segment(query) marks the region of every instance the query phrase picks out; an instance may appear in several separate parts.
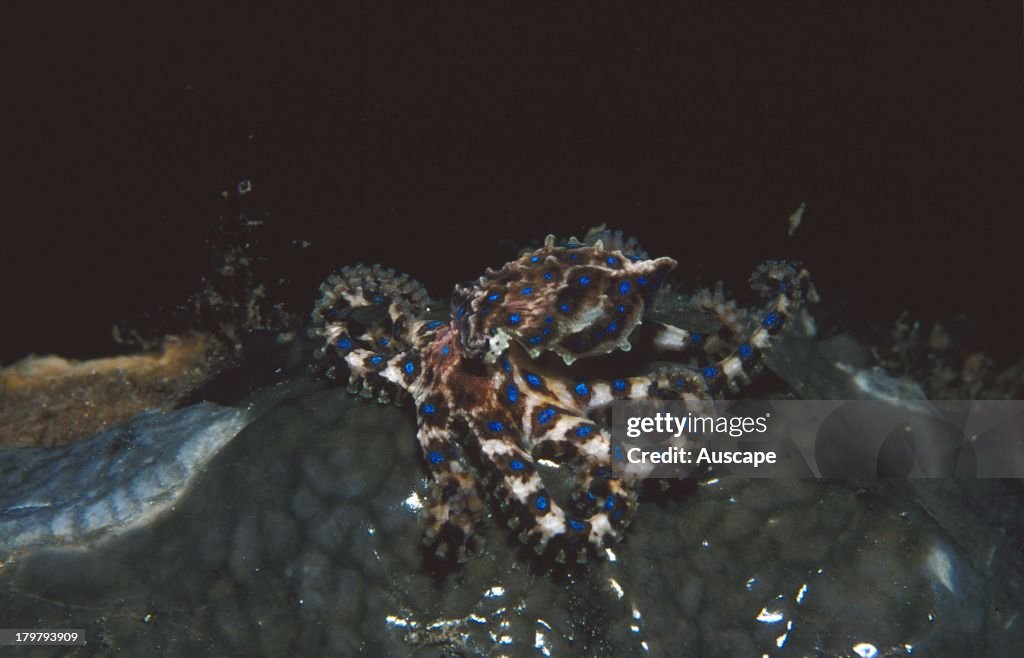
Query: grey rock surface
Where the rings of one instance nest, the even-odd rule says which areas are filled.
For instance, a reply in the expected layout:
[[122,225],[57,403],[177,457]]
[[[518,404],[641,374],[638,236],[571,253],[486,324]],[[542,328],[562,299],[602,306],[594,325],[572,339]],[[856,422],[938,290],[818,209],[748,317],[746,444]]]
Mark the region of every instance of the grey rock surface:
[[[540,566],[493,518],[485,530],[485,551],[454,570],[432,570],[425,561],[416,513],[426,490],[410,412],[348,397],[337,389],[320,389],[287,399],[247,427],[211,461],[176,507],[146,526],[87,550],[43,549],[0,569],[0,616],[8,627],[84,627],[90,644],[67,655],[260,655],[756,656],[991,655],[995,648],[1022,642],[1021,625],[1006,611],[1021,602],[1012,583],[1021,573],[1003,535],[980,519],[968,524],[954,500],[932,495],[925,506],[908,482],[849,483],[808,480],[711,480],[647,492],[625,540],[601,561],[565,569]],[[960,528],[943,523],[943,516],[961,521]],[[970,485],[954,498],[970,497]]]

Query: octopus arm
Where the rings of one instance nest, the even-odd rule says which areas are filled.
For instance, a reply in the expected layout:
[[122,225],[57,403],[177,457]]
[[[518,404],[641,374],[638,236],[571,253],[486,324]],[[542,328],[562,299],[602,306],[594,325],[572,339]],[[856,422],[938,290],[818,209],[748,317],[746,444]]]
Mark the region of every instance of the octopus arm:
[[453,558],[460,562],[465,561],[467,554],[466,549],[475,538],[477,525],[483,517],[484,505],[473,474],[466,471],[460,462],[453,438],[445,427],[426,422],[421,419],[417,436],[427,467],[433,482],[430,496],[424,508],[425,542],[433,548],[436,557],[443,559]]

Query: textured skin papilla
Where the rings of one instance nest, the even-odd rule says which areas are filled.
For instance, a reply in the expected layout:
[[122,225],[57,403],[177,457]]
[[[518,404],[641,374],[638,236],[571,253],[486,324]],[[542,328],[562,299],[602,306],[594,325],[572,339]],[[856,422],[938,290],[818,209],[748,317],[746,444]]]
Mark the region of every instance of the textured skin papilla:
[[[378,266],[347,268],[327,279],[313,314],[314,332],[325,341],[317,356],[329,362],[328,372],[343,367],[350,372],[350,391],[385,399],[388,392],[408,392],[416,405],[419,442],[433,485],[426,512],[426,536],[439,556],[462,558],[484,513],[482,476],[488,476],[509,526],[539,553],[582,561],[597,548],[619,540],[636,507],[636,483],[611,477],[610,437],[591,417],[616,399],[672,398],[704,401],[744,383],[757,371],[763,357],[799,303],[808,275],[787,263],[771,261],[760,266],[751,278],[755,289],[769,299],[754,330],[747,330],[746,315],[719,293],[696,296],[697,307],[720,316],[725,328],[713,354],[704,336],[651,319],[654,297],[676,262],[668,257],[649,259],[635,241],[604,230],[587,235],[593,240],[558,242],[550,235],[543,246],[453,291],[450,322],[425,320],[426,293],[413,279]],[[570,365],[578,359],[597,358],[615,350],[627,350],[638,340],[655,349],[676,355],[684,363],[643,376],[606,380],[582,380]],[[562,504],[553,499],[536,468],[540,457],[570,468],[573,475],[572,501]],[[467,463],[459,443],[472,436],[481,462],[476,469]],[[560,361],[539,359],[548,352],[558,355]]]

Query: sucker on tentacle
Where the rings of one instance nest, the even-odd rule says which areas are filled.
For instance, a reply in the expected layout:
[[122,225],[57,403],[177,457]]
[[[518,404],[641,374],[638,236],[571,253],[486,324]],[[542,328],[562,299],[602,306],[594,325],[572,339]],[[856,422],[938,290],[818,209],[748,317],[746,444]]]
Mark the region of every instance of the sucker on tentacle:
[[[753,289],[770,300],[751,331],[745,331],[748,314],[717,291],[697,294],[695,307],[718,316],[724,328],[711,337],[652,320],[653,299],[676,262],[666,257],[651,259],[634,240],[602,229],[588,233],[588,241],[546,239],[544,245],[452,292],[450,321],[426,320],[427,296],[423,286],[406,275],[379,266],[346,268],[326,280],[312,315],[314,333],[324,340],[316,355],[334,371],[349,370],[349,392],[382,401],[411,397],[416,407],[419,445],[433,482],[426,510],[426,537],[438,557],[463,560],[484,514],[481,480],[495,482],[491,488],[509,528],[536,551],[560,561],[585,561],[591,551],[619,541],[637,506],[637,483],[612,477],[609,434],[590,418],[616,399],[677,399],[705,401],[748,382],[806,293],[813,297],[807,272],[782,261],[768,261],[757,268],[751,278]],[[608,380],[582,379],[571,366],[575,361],[631,349],[635,340],[684,361],[649,375]],[[537,459],[550,460],[573,472],[572,498],[563,505],[553,499],[537,469]],[[471,467],[462,448],[469,433],[478,468]],[[558,356],[565,366],[540,358],[549,352]]]

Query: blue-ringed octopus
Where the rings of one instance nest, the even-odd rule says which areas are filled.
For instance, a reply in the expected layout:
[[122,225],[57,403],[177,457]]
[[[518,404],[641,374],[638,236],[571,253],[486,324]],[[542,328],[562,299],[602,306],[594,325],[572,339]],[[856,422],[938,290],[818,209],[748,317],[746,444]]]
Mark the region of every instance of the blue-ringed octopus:
[[[316,354],[334,375],[343,366],[350,374],[350,392],[387,399],[392,395],[411,396],[416,406],[419,444],[433,483],[425,508],[427,542],[440,558],[463,559],[485,511],[481,480],[488,480],[510,527],[539,554],[584,562],[588,555],[620,539],[637,505],[638,482],[612,477],[609,433],[591,418],[614,400],[663,399],[707,401],[748,381],[808,289],[807,272],[783,261],[767,261],[750,276],[753,287],[770,300],[751,331],[736,306],[706,292],[693,298],[702,309],[719,315],[723,328],[715,334],[697,334],[650,318],[656,294],[677,262],[670,257],[649,258],[635,242],[605,231],[602,239],[558,241],[550,235],[542,246],[453,291],[450,321],[425,319],[428,298],[424,287],[410,277],[376,265],[348,267],[327,278],[313,312],[313,333],[324,341]],[[640,345],[675,355],[682,363],[646,375],[607,379],[583,378],[572,363]],[[572,501],[563,505],[553,499],[537,468],[541,458],[572,469]]]

